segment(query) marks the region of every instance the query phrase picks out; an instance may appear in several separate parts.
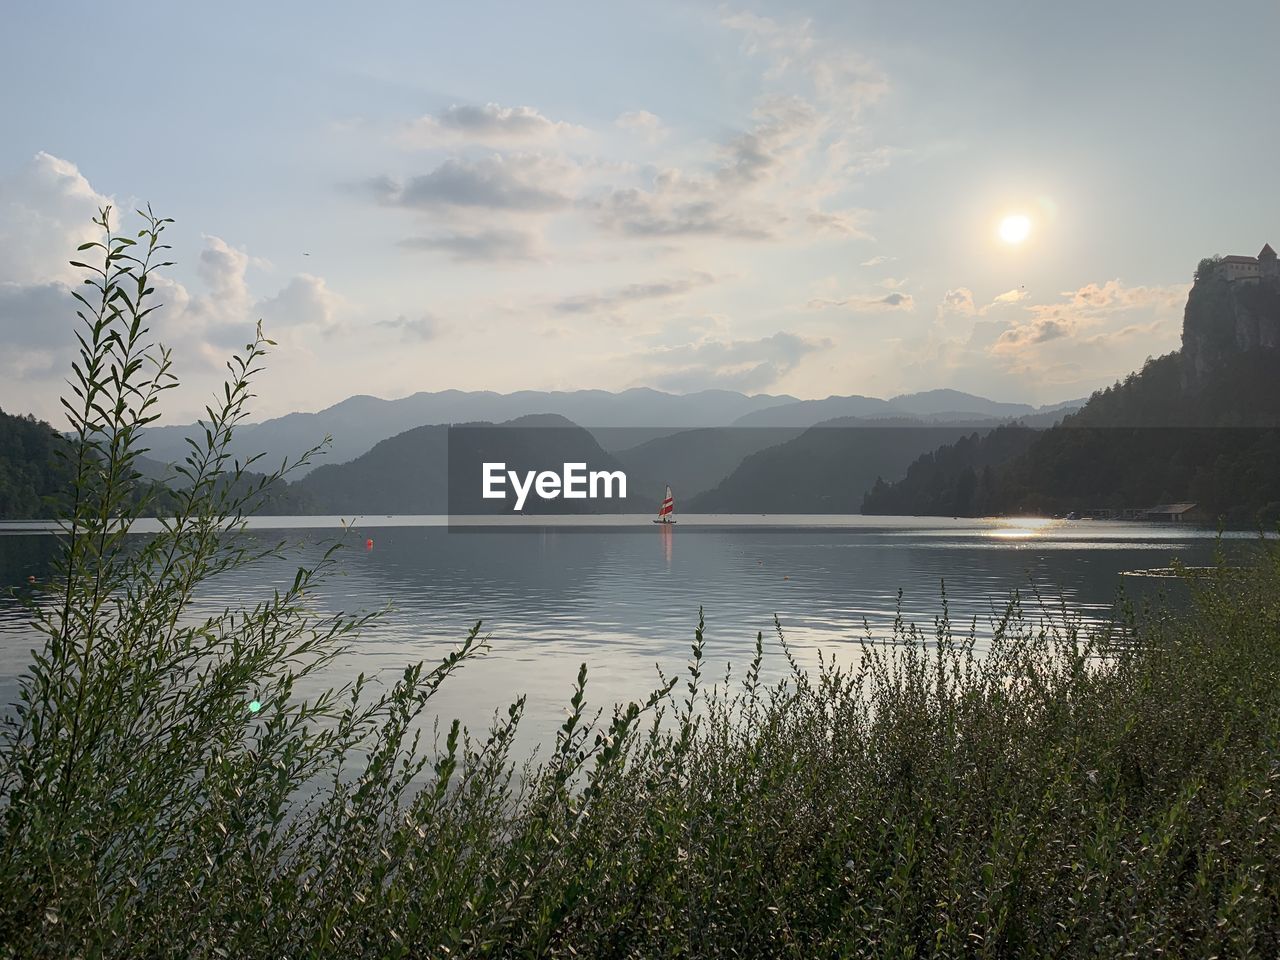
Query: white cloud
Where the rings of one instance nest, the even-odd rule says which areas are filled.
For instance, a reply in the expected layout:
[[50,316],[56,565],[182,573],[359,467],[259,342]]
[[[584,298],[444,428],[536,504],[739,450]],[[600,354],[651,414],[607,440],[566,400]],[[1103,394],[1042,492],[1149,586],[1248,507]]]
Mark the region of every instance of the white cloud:
[[718,236],[733,239],[763,240],[776,237],[787,217],[781,211],[758,205],[753,208],[735,203],[713,178],[687,176],[677,168],[660,172],[647,187],[622,187],[613,189],[594,204],[598,225],[607,231],[634,238],[666,238]]
[[[7,378],[32,377],[59,374],[69,368],[77,303],[73,299],[69,285],[55,282],[28,284],[0,282],[0,374]],[[14,401],[6,397],[8,407]]]
[[575,314],[596,314],[606,312],[635,302],[679,297],[715,282],[715,277],[706,273],[697,273],[684,278],[636,283],[605,292],[567,297],[556,302],[553,307],[558,313]]
[[244,312],[251,300],[246,280],[249,257],[244,251],[232,247],[218,236],[204,236],[206,246],[201,252],[197,261],[197,273],[208,289],[211,296],[210,302],[221,313],[234,315]]
[[995,297],[992,302],[994,304],[1010,304],[1019,302],[1027,298],[1028,295],[1025,289],[1012,289]]
[[617,127],[637,135],[643,139],[652,143],[658,142],[667,136],[668,131],[658,116],[646,110],[635,110],[620,114],[614,122]]
[[421,210],[472,209],[501,211],[509,213],[550,211],[564,208],[571,201],[568,193],[570,174],[567,164],[550,158],[532,154],[494,154],[478,159],[454,157],[427,173],[413,176],[402,181],[383,175],[367,181],[366,187],[375,199],[383,204]]
[[273,326],[286,327],[310,326],[323,329],[334,325],[341,299],[328,288],[324,278],[304,273],[292,277],[283,289],[273,296],[259,302],[255,311],[260,314],[269,336]]
[[1026,316],[1009,322],[988,349],[990,354],[1012,362],[1030,365],[1041,352],[1041,345],[1064,339],[1074,341],[1073,346],[1096,351],[1139,334],[1164,335],[1161,352],[1171,346],[1171,334],[1180,329],[1181,309],[1187,290],[1186,284],[1163,287],[1126,286],[1118,279],[1101,284],[1089,283],[1073,291],[1062,292],[1060,303],[1031,305],[1025,308]]
[[1188,285],[1180,284],[1160,287],[1126,286],[1117,278],[1101,284],[1091,283],[1072,291],[1063,292],[1060,296],[1070,299],[1072,306],[1079,308],[1130,308],[1147,306],[1168,308],[1179,306],[1185,301]]
[[1024,289],[1013,289],[997,295],[990,302],[980,306],[976,304],[973,292],[968,287],[958,287],[946,291],[938,308],[938,315],[940,319],[949,314],[965,317],[976,317],[985,316],[994,308],[1013,305],[1026,299],[1028,295]]
[[756,101],[749,126],[717,145],[701,165],[651,170],[645,183],[612,186],[583,205],[595,213],[597,225],[608,232],[634,238],[722,237],[727,239],[780,240],[830,235],[843,238],[867,236],[867,211],[830,206],[828,196],[844,183],[844,148],[835,141],[831,117],[805,98],[793,93],[767,93]]
[[974,316],[977,312],[972,291],[965,287],[959,287],[946,291],[939,306],[939,314],[953,313],[965,316]]
[[891,362],[903,380],[924,387],[944,385],[988,395],[1000,393],[1042,401],[1085,395],[1141,366],[1146,356],[1162,354],[1177,348],[1187,284],[1151,287],[1128,286],[1116,280],[1088,284],[1063,292],[1055,302],[1037,303],[1021,288],[1007,291],[980,306],[966,286],[948,290],[938,308],[938,319],[923,336],[902,338]]
[[447,327],[438,317],[427,314],[414,317],[401,315],[392,320],[386,320],[376,321],[376,326],[399,331],[404,340],[423,342],[433,340],[446,331]]
[[871,216],[870,212],[865,210],[852,210],[831,212],[814,210],[807,215],[807,222],[815,227],[818,231],[846,238],[871,238],[865,227]]
[[202,363],[204,373],[222,370],[228,353],[241,348],[253,338],[258,321],[262,320],[267,337],[297,345],[313,334],[333,331],[347,302],[331,291],[323,278],[305,273],[296,274],[272,295],[262,296],[252,289],[246,273],[255,260],[249,253],[216,236],[205,236],[205,245],[195,262],[199,284],[192,288],[164,274],[155,278],[156,297],[163,307],[151,315],[152,334],[165,345],[178,348],[178,357],[190,371],[192,359]]
[[837,45],[819,40],[809,20],[786,23],[744,11],[733,12],[721,7],[721,24],[743,35],[743,49],[749,54],[762,56],[771,62],[767,76],[777,78],[793,71],[807,75],[819,96],[840,110],[853,113],[884,95],[888,89],[888,80],[877,67],[865,59]]
[[561,136],[583,133],[582,128],[560,121],[552,121],[533,107],[525,106],[506,107],[491,102],[483,105],[453,105],[436,113],[421,117],[407,125],[403,136],[404,142],[421,146],[436,146],[469,143],[479,143],[497,146],[549,141]]
[[67,263],[73,259],[82,259],[87,254],[76,254],[76,248],[82,243],[99,238],[99,229],[91,224],[100,207],[111,203],[111,198],[96,191],[75,164],[45,152],[39,152],[13,174],[0,180],[0,282],[35,283],[54,281],[74,283],[80,279],[82,272]]
[[[642,245],[655,257],[675,259],[699,242],[738,241],[809,244],[870,237],[870,212],[850,202],[852,192],[868,173],[883,167],[891,153],[883,144],[869,144],[858,112],[886,90],[882,74],[838,43],[818,35],[808,22],[784,21],[721,10],[721,25],[742,36],[745,51],[764,60],[764,82],[746,117],[713,140],[693,139],[664,150],[662,165],[643,163],[635,154],[673,133],[653,111],[635,108],[616,115],[611,126],[629,136],[593,131],[587,139],[597,155],[571,155],[565,133],[588,133],[550,118],[534,106],[455,105],[411,122],[415,142],[448,150],[447,157],[425,172],[388,172],[364,180],[361,190],[382,205],[431,215],[431,225],[399,241],[402,247],[444,255],[458,262],[564,261],[543,251],[541,239],[568,245],[580,256],[591,233],[598,234],[590,256],[607,258],[630,255],[630,249]],[[470,149],[479,143],[497,150],[482,157]],[[608,249],[610,239],[627,244],[627,253]]]
[[400,241],[400,246],[406,249],[447,254],[453,260],[459,262],[488,262],[536,260],[544,256],[539,237],[533,232],[513,229],[494,228],[490,229],[452,231],[429,236],[410,237]]
[[990,348],[991,354],[1017,354],[1022,352],[1028,347],[1073,335],[1079,325],[1078,319],[1071,317],[1046,317],[1034,318],[1027,322],[1017,322],[1011,325],[1001,334]]
[[707,336],[692,342],[659,346],[641,354],[639,358],[646,369],[645,384],[682,392],[711,388],[757,391],[769,386],[794,369],[809,355],[829,349],[835,345],[828,339],[809,338],[787,332],[779,332],[769,336],[756,339],[735,339]]
[[853,296],[835,299],[825,298],[814,298],[807,303],[811,309],[846,308],[859,312],[889,311],[894,310],[910,311],[914,309],[914,299],[911,294],[894,291],[884,295],[862,296]]

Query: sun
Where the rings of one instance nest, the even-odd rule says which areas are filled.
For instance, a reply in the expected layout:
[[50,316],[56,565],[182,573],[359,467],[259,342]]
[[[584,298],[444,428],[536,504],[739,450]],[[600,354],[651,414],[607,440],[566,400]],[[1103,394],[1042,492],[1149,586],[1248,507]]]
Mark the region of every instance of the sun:
[[1013,214],[1006,216],[999,224],[999,236],[1006,243],[1013,245],[1020,244],[1026,240],[1030,233],[1032,224],[1027,216],[1020,214]]

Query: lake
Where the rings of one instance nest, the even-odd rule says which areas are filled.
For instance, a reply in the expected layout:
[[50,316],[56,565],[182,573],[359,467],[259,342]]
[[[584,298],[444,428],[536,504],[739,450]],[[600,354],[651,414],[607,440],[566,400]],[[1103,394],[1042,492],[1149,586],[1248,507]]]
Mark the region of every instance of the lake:
[[[213,581],[198,599],[201,610],[251,602],[291,583],[299,560],[314,560],[332,539],[341,536],[340,571],[310,596],[317,609],[356,612],[391,607],[368,627],[324,680],[338,684],[362,672],[390,681],[409,661],[439,659],[481,619],[492,650],[444,688],[436,710],[476,728],[520,692],[529,695],[524,742],[546,736],[560,719],[580,662],[589,666],[588,698],[599,707],[644,696],[656,682],[655,664],[669,673],[684,668],[700,605],[706,610],[708,677],[717,678],[731,661],[741,677],[750,659],[758,630],[770,637],[776,613],[801,660],[812,663],[820,649],[846,660],[858,655],[858,637],[890,635],[901,588],[903,617],[930,628],[942,609],[943,584],[952,619],[984,635],[1014,590],[1043,598],[1043,614],[1061,618],[1062,608],[1090,623],[1109,618],[1122,582],[1130,596],[1151,594],[1171,581],[1124,574],[1166,567],[1174,557],[1191,566],[1210,563],[1217,533],[1182,526],[1085,521],[863,517],[682,517],[675,527],[654,526],[648,516],[562,519],[520,526],[449,527],[442,517],[363,519],[344,534],[338,517],[255,518],[248,536],[293,544],[297,560],[262,562]],[[0,524],[0,701],[9,704],[36,637],[11,589],[48,576],[56,540],[36,524]],[[1247,549],[1255,534],[1226,534],[1227,552]],[[774,653],[768,670],[780,673],[783,659]]]

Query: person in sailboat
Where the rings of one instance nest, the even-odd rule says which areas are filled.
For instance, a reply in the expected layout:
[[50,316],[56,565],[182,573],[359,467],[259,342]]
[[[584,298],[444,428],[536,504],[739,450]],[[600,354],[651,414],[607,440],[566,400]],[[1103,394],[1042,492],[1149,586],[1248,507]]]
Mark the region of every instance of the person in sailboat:
[[660,506],[657,518],[652,522],[662,524],[673,524],[676,522],[673,516],[674,508],[674,497],[669,483],[666,487],[664,498]]

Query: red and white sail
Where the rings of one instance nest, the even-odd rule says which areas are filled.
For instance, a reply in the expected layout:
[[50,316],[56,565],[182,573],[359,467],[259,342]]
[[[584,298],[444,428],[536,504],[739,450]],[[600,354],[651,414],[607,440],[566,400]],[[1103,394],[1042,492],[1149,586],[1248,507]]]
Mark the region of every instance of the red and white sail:
[[661,520],[669,519],[674,509],[674,499],[672,491],[669,485],[667,485],[664,498],[658,512],[658,518]]

